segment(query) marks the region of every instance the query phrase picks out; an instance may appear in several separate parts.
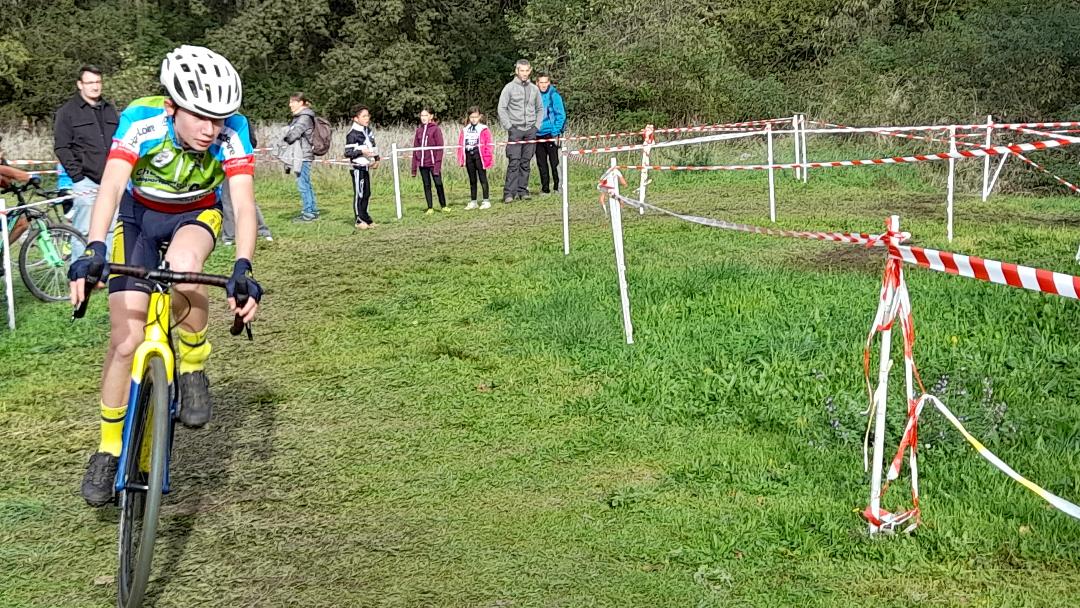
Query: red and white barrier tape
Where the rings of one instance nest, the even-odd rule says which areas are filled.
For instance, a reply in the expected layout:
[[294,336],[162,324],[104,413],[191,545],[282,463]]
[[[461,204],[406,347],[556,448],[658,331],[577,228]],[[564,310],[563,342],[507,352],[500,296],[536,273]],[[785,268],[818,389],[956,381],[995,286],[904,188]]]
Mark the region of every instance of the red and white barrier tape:
[[1073,299],[1080,299],[1080,277],[1057,272],[950,252],[905,245],[890,246],[890,255],[904,262],[933,270],[988,282],[1052,294]]
[[19,211],[25,209],[57,203],[65,200],[77,198],[92,194],[96,194],[97,188],[75,194],[71,194],[35,202],[13,207],[9,207],[0,213],[2,215],[15,211]]
[[[876,515],[869,505],[862,515],[873,525],[884,531],[892,531],[909,522],[904,532],[912,531],[920,522],[917,455],[919,418],[926,403],[931,403],[957,430],[979,454],[996,468],[1040,497],[1060,511],[1080,520],[1080,507],[1050,492],[1019,474],[967,431],[956,416],[936,397],[926,392],[914,361],[915,330],[908,291],[900,263],[906,262],[963,276],[1075,298],[1080,288],[1080,278],[1047,271],[956,254],[901,245],[887,234],[884,238],[890,253],[883,280],[881,301],[864,349],[864,372],[870,397],[871,420],[877,403],[884,403],[883,395],[878,397],[871,389],[870,370],[870,349],[875,335],[881,331],[891,328],[899,317],[903,337],[905,365],[913,372],[908,378],[907,395],[915,395],[912,380],[916,381],[921,397],[908,399],[907,421],[895,455],[890,462],[880,496],[884,497],[890,483],[899,478],[904,460],[907,455],[911,477],[912,509],[893,513],[879,508]],[[869,426],[864,448],[864,458],[868,448]],[[884,390],[884,384],[877,389]]]
[[60,161],[56,160],[38,160],[18,159],[13,160],[9,160],[7,161],[9,165],[39,165],[41,164],[54,165]]
[[[718,228],[766,235],[887,247],[889,254],[884,275],[878,309],[864,348],[864,370],[871,406],[868,413],[873,421],[877,402],[884,406],[884,395],[876,395],[870,379],[870,352],[874,337],[883,330],[891,329],[899,317],[904,343],[904,357],[920,390],[920,397],[909,399],[906,425],[897,452],[890,462],[880,496],[884,496],[891,482],[898,479],[906,455],[911,473],[912,508],[894,513],[878,507],[876,515],[869,505],[862,515],[881,531],[895,531],[905,524],[904,532],[913,530],[920,522],[917,457],[918,420],[925,403],[932,403],[985,460],[1068,516],[1080,519],[1080,507],[1044,489],[1016,472],[971,435],[941,401],[926,392],[914,361],[915,330],[909,295],[902,267],[903,262],[962,276],[1079,299],[1080,277],[958,254],[902,245],[908,234],[888,232],[880,235],[853,233],[778,230],[677,213],[649,203],[636,201],[615,193],[606,183],[612,175],[624,182],[617,168],[611,168],[597,185],[602,197],[612,197],[621,204],[650,209],[693,223]],[[913,387],[908,386],[908,394],[914,394]],[[864,458],[868,446],[864,442]]]
[[882,165],[910,163],[968,158],[973,158],[1055,148],[1069,145],[1079,142],[1073,138],[1055,138],[1037,142],[985,147],[972,150],[959,150],[955,152],[943,152],[930,154],[858,160],[800,163],[783,163],[751,165],[678,166],[674,165],[619,165],[618,169],[631,170],[639,170],[644,169],[666,171],[736,171],[803,168],[827,168],[847,166]]
[[[1050,177],[1059,183],[1065,186],[1075,193],[1080,193],[1080,187],[1075,185],[1050,171],[1021,153],[1015,151],[1014,155],[1022,161]],[[883,130],[874,132],[884,135],[908,139],[948,144],[950,140],[929,136],[913,135],[909,133],[896,132]],[[1056,135],[1065,135],[1058,132],[1050,133],[1035,131],[1021,127],[1010,127],[1011,130],[1052,138]],[[982,144],[963,141],[957,141],[956,144],[976,148],[986,148]],[[849,129],[843,125],[816,121],[809,121],[831,127]],[[958,134],[957,137],[980,137],[984,134],[976,133]],[[993,124],[988,126],[993,128]]]

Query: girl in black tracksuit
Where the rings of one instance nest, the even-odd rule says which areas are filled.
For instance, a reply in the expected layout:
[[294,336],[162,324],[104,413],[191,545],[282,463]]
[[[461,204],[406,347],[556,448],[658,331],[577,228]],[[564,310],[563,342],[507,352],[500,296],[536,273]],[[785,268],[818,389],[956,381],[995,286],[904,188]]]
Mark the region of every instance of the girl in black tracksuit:
[[346,137],[344,156],[352,162],[351,174],[354,192],[354,203],[355,227],[359,229],[366,229],[375,224],[368,213],[370,194],[370,179],[369,168],[375,168],[380,158],[376,144],[373,130],[370,125],[370,112],[367,107],[358,105],[352,109],[353,125]]

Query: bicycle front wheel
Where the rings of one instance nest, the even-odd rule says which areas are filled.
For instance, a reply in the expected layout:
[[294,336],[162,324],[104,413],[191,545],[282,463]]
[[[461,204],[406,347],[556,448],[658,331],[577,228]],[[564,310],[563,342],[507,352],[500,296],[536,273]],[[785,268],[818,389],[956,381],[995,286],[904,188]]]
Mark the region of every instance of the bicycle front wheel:
[[68,269],[75,244],[80,243],[85,249],[86,239],[79,231],[69,225],[59,224],[46,224],[42,222],[44,229],[36,228],[31,231],[21,249],[19,257],[19,270],[25,285],[32,294],[39,299],[46,302],[67,301],[69,297]]
[[138,608],[142,603],[150,575],[155,540],[169,450],[171,417],[169,411],[170,392],[163,359],[159,356],[151,356],[142,380],[135,405],[138,409],[133,419],[129,443],[125,448],[127,454],[124,475],[125,482],[119,496],[121,509],[118,583],[118,607],[123,608]]

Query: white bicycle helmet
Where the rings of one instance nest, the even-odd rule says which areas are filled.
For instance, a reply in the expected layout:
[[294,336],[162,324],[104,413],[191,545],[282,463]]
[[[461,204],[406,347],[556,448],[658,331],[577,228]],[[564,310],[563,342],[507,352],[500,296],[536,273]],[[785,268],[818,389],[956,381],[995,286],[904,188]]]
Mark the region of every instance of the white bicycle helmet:
[[183,45],[168,53],[161,65],[160,81],[173,101],[179,106],[194,113],[208,117],[220,119],[229,117],[238,111],[242,100],[242,87],[239,74],[226,58],[204,47]]

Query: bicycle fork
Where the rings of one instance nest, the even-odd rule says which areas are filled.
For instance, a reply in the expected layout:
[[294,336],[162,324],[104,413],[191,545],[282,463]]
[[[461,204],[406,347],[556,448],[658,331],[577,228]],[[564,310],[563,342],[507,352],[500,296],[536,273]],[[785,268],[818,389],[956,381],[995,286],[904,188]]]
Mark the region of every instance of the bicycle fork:
[[[175,360],[169,341],[170,313],[171,299],[169,293],[155,292],[150,295],[144,339],[137,349],[133,360],[127,410],[125,416],[122,439],[123,447],[118,464],[118,473],[114,489],[118,493],[126,487],[142,490],[147,489],[126,479],[127,463],[130,458],[139,458],[139,470],[149,471],[153,423],[153,412],[149,413],[143,429],[140,454],[130,454],[139,406],[138,399],[145,373],[149,368],[150,358],[160,356],[164,362],[170,398],[169,412],[170,420],[176,417],[176,400],[174,376]],[[170,485],[169,466],[165,466],[162,494],[168,494]],[[169,424],[169,449],[167,454],[171,454],[173,425]]]

